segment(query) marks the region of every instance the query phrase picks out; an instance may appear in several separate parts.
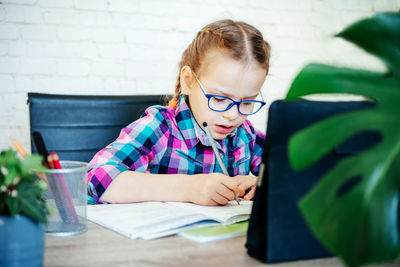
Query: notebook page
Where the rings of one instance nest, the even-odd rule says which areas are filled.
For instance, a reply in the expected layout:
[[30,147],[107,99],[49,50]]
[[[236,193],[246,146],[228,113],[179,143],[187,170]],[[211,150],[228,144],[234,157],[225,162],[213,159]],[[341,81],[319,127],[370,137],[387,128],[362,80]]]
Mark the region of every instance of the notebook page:
[[[151,234],[164,232],[168,233],[168,230],[175,229],[190,224],[207,219],[204,215],[193,212],[189,210],[181,209],[163,202],[142,202],[144,203],[122,204],[88,205],[87,209],[87,216],[89,220],[120,233],[133,239],[136,238],[140,238]],[[164,235],[157,235],[158,237]]]
[[174,202],[166,202],[172,205],[186,210],[191,213],[204,214],[206,217],[214,219],[222,223],[232,223],[242,221],[248,219],[250,215],[252,207],[252,201],[241,201],[239,206],[236,201],[230,201],[227,205],[221,206],[203,206],[190,203]]
[[190,229],[195,229],[201,227],[206,227],[210,226],[221,225],[220,223],[216,221],[203,220],[201,221],[197,221],[192,224],[188,224],[177,228],[173,228],[173,229],[161,232],[147,233],[140,237],[146,240],[153,239],[166,236],[173,235],[183,232]]

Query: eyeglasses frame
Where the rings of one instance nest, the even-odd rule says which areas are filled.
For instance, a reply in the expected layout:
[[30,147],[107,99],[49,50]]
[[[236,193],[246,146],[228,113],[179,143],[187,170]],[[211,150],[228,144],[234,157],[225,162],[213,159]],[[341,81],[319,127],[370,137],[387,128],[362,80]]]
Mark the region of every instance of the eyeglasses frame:
[[[205,96],[208,100],[208,107],[212,110],[216,112],[224,112],[230,109],[234,106],[236,105],[237,107],[238,112],[242,115],[247,116],[252,115],[258,112],[266,103],[264,100],[262,93],[260,92],[261,97],[263,101],[257,100],[248,100],[236,101],[228,97],[220,95],[209,94],[208,95],[204,89],[204,87],[198,78],[194,71],[192,71],[193,75],[195,78],[201,90]],[[223,98],[232,101],[230,105],[229,104],[225,110],[216,110],[210,107],[210,100],[212,97]],[[248,102],[256,103],[260,103],[261,105],[257,110],[249,114],[245,114],[240,111],[239,106],[240,104],[245,103],[250,103]]]

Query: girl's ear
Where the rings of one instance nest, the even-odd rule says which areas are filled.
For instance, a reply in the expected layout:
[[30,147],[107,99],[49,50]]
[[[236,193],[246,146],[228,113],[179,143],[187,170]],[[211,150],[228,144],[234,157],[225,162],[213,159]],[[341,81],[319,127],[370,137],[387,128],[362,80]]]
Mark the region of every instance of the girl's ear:
[[190,95],[193,81],[193,76],[192,71],[190,67],[186,65],[187,66],[182,67],[180,74],[181,92],[186,95]]

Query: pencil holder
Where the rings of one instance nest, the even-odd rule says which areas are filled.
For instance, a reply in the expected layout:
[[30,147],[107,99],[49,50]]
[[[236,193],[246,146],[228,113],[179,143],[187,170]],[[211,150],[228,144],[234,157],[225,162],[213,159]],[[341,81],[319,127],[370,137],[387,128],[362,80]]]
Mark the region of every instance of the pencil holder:
[[44,196],[50,210],[50,214],[48,217],[48,223],[46,227],[46,235],[57,236],[70,236],[84,233],[87,229],[87,217],[86,213],[87,203],[87,184],[86,175],[88,168],[88,164],[84,162],[72,161],[60,161],[62,169],[51,169],[47,170],[43,173],[44,177],[47,181],[49,188],[45,193]]

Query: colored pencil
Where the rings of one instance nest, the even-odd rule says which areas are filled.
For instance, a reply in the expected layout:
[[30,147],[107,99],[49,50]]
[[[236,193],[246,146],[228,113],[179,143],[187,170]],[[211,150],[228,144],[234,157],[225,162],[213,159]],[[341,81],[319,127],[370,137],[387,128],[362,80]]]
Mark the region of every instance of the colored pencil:
[[62,169],[59,159],[59,158],[56,152],[53,151],[52,154],[53,163],[56,169]]
[[19,143],[17,140],[15,140],[9,133],[7,134],[13,145],[16,149],[19,154],[23,157],[25,158],[27,155],[27,153]]
[[[26,151],[20,144],[20,143],[9,134],[7,134],[13,145],[16,149],[19,154],[24,158],[28,155]],[[42,173],[36,173],[40,179],[41,179],[48,184],[48,182],[46,176]]]
[[[65,195],[62,199],[63,205],[65,209],[67,212],[68,221],[72,221],[76,223],[80,222],[79,221],[73,202],[71,197],[70,192],[65,179],[64,175],[58,173],[57,177],[58,179],[57,184],[59,185],[60,189],[59,193]],[[49,154],[50,159],[49,164],[53,165],[54,169],[60,169],[62,168],[57,153],[53,151],[52,154]]]

